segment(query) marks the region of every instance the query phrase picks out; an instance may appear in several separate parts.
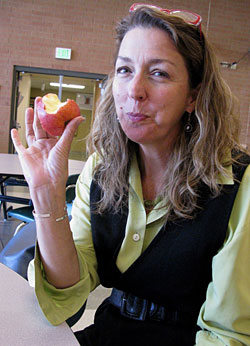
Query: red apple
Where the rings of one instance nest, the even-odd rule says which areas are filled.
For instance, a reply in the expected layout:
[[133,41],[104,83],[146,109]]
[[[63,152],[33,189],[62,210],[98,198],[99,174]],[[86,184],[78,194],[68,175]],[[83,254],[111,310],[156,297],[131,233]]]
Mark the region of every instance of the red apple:
[[61,102],[56,94],[50,93],[44,96],[38,100],[37,105],[37,112],[42,128],[51,135],[56,136],[60,136],[63,132],[67,123],[74,118],[80,115],[80,109],[74,100],[69,99],[65,102]]

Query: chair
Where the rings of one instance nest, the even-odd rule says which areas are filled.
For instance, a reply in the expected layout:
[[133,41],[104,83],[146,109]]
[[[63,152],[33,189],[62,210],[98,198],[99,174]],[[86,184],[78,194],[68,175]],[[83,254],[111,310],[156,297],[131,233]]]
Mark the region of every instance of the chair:
[[1,203],[0,207],[3,206],[3,211],[4,219],[6,220],[8,216],[8,210],[12,209],[12,207],[8,208],[7,207],[7,202],[14,203],[29,205],[29,200],[30,199],[11,196],[6,195],[6,190],[7,186],[19,186],[28,187],[28,185],[24,178],[18,177],[6,177],[1,183]]
[[[33,221],[34,221],[34,217],[32,213],[33,209],[33,205],[31,199],[30,201],[30,205],[13,209],[10,209],[7,213],[9,217],[12,217],[22,221],[17,227],[15,231],[14,235],[16,235],[24,225]],[[66,184],[66,200],[67,212],[69,216],[71,216],[71,212],[73,201],[75,197],[75,190],[76,182],[79,176],[79,174],[75,174],[68,176],[68,178]]]
[[19,232],[9,240],[9,241],[0,253],[0,262],[8,267],[13,270],[27,280],[27,270],[29,262],[34,258],[35,251],[36,235],[36,226],[34,221],[21,228]]
[[19,220],[22,221],[16,228],[14,234],[15,236],[24,225],[33,221],[34,221],[34,217],[32,213],[33,209],[33,205],[31,200],[31,204],[30,206],[26,206],[13,209],[10,209],[7,213],[8,217],[11,217]]
[[[20,203],[28,204],[28,206],[27,206],[16,208],[11,207],[7,209],[5,206],[6,218],[7,219],[8,217],[12,217],[22,221],[22,223],[18,225],[15,231],[14,235],[27,223],[28,223],[35,220],[32,214],[33,209],[33,205],[31,200],[18,197],[14,197],[8,196],[8,201],[13,203],[22,204]],[[3,183],[4,193],[5,193],[7,187],[10,186],[21,186],[28,187],[28,185],[24,178],[9,178]]]
[[68,215],[71,216],[72,205],[75,198],[75,188],[77,180],[79,176],[79,174],[73,174],[68,177],[66,184],[66,203]]

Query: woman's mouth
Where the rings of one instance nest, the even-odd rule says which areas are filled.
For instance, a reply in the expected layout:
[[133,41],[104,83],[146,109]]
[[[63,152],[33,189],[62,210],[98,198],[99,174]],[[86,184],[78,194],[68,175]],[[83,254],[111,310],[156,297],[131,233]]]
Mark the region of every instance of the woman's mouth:
[[138,113],[128,112],[126,113],[130,121],[135,123],[138,122],[145,120],[147,117],[148,116],[142,113]]

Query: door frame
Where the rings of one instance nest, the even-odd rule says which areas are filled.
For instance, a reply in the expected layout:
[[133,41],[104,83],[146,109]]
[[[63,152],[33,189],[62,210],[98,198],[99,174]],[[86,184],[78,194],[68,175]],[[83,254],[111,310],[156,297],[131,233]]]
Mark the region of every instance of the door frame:
[[[93,79],[100,82],[106,79],[107,75],[105,74],[91,73],[75,71],[67,70],[53,69],[43,68],[24,66],[14,65],[13,67],[12,88],[11,101],[10,124],[10,129],[16,127],[16,122],[18,102],[18,95],[19,87],[18,89],[19,76],[22,72],[26,73],[43,74],[50,75],[74,77],[88,79]],[[9,140],[8,153],[14,153],[14,146],[12,142],[10,134],[9,135]]]

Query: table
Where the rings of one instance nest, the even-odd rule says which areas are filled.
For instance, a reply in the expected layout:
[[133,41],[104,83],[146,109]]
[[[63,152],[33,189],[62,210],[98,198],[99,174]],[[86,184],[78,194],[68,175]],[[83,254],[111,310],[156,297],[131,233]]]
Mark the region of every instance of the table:
[[19,275],[7,267],[0,263],[0,275],[1,279],[0,290],[1,303],[0,306],[0,346],[25,346],[29,345],[36,346],[79,346],[78,342],[69,326],[65,322],[58,326],[53,326],[47,321],[42,312],[34,292],[34,289],[29,286],[28,282]]
[[[23,174],[19,159],[17,154],[6,154],[0,153],[0,176],[4,176],[19,177],[19,178],[23,177]],[[83,161],[73,160],[69,160],[69,175],[74,174],[79,174],[83,168],[85,162]]]
[[[16,179],[24,180],[24,177],[20,162],[17,154],[6,154],[0,153],[0,186],[1,190],[0,199],[1,204],[3,205],[4,219],[7,219],[7,215],[6,202],[21,204],[26,205],[31,205],[31,200],[27,198],[13,196],[9,196],[5,194],[4,187],[4,183],[6,180],[15,178]],[[69,175],[75,174],[79,174],[82,170],[84,166],[85,162],[76,160],[69,160],[68,166],[69,168]],[[22,186],[28,185],[23,180],[24,185]]]

